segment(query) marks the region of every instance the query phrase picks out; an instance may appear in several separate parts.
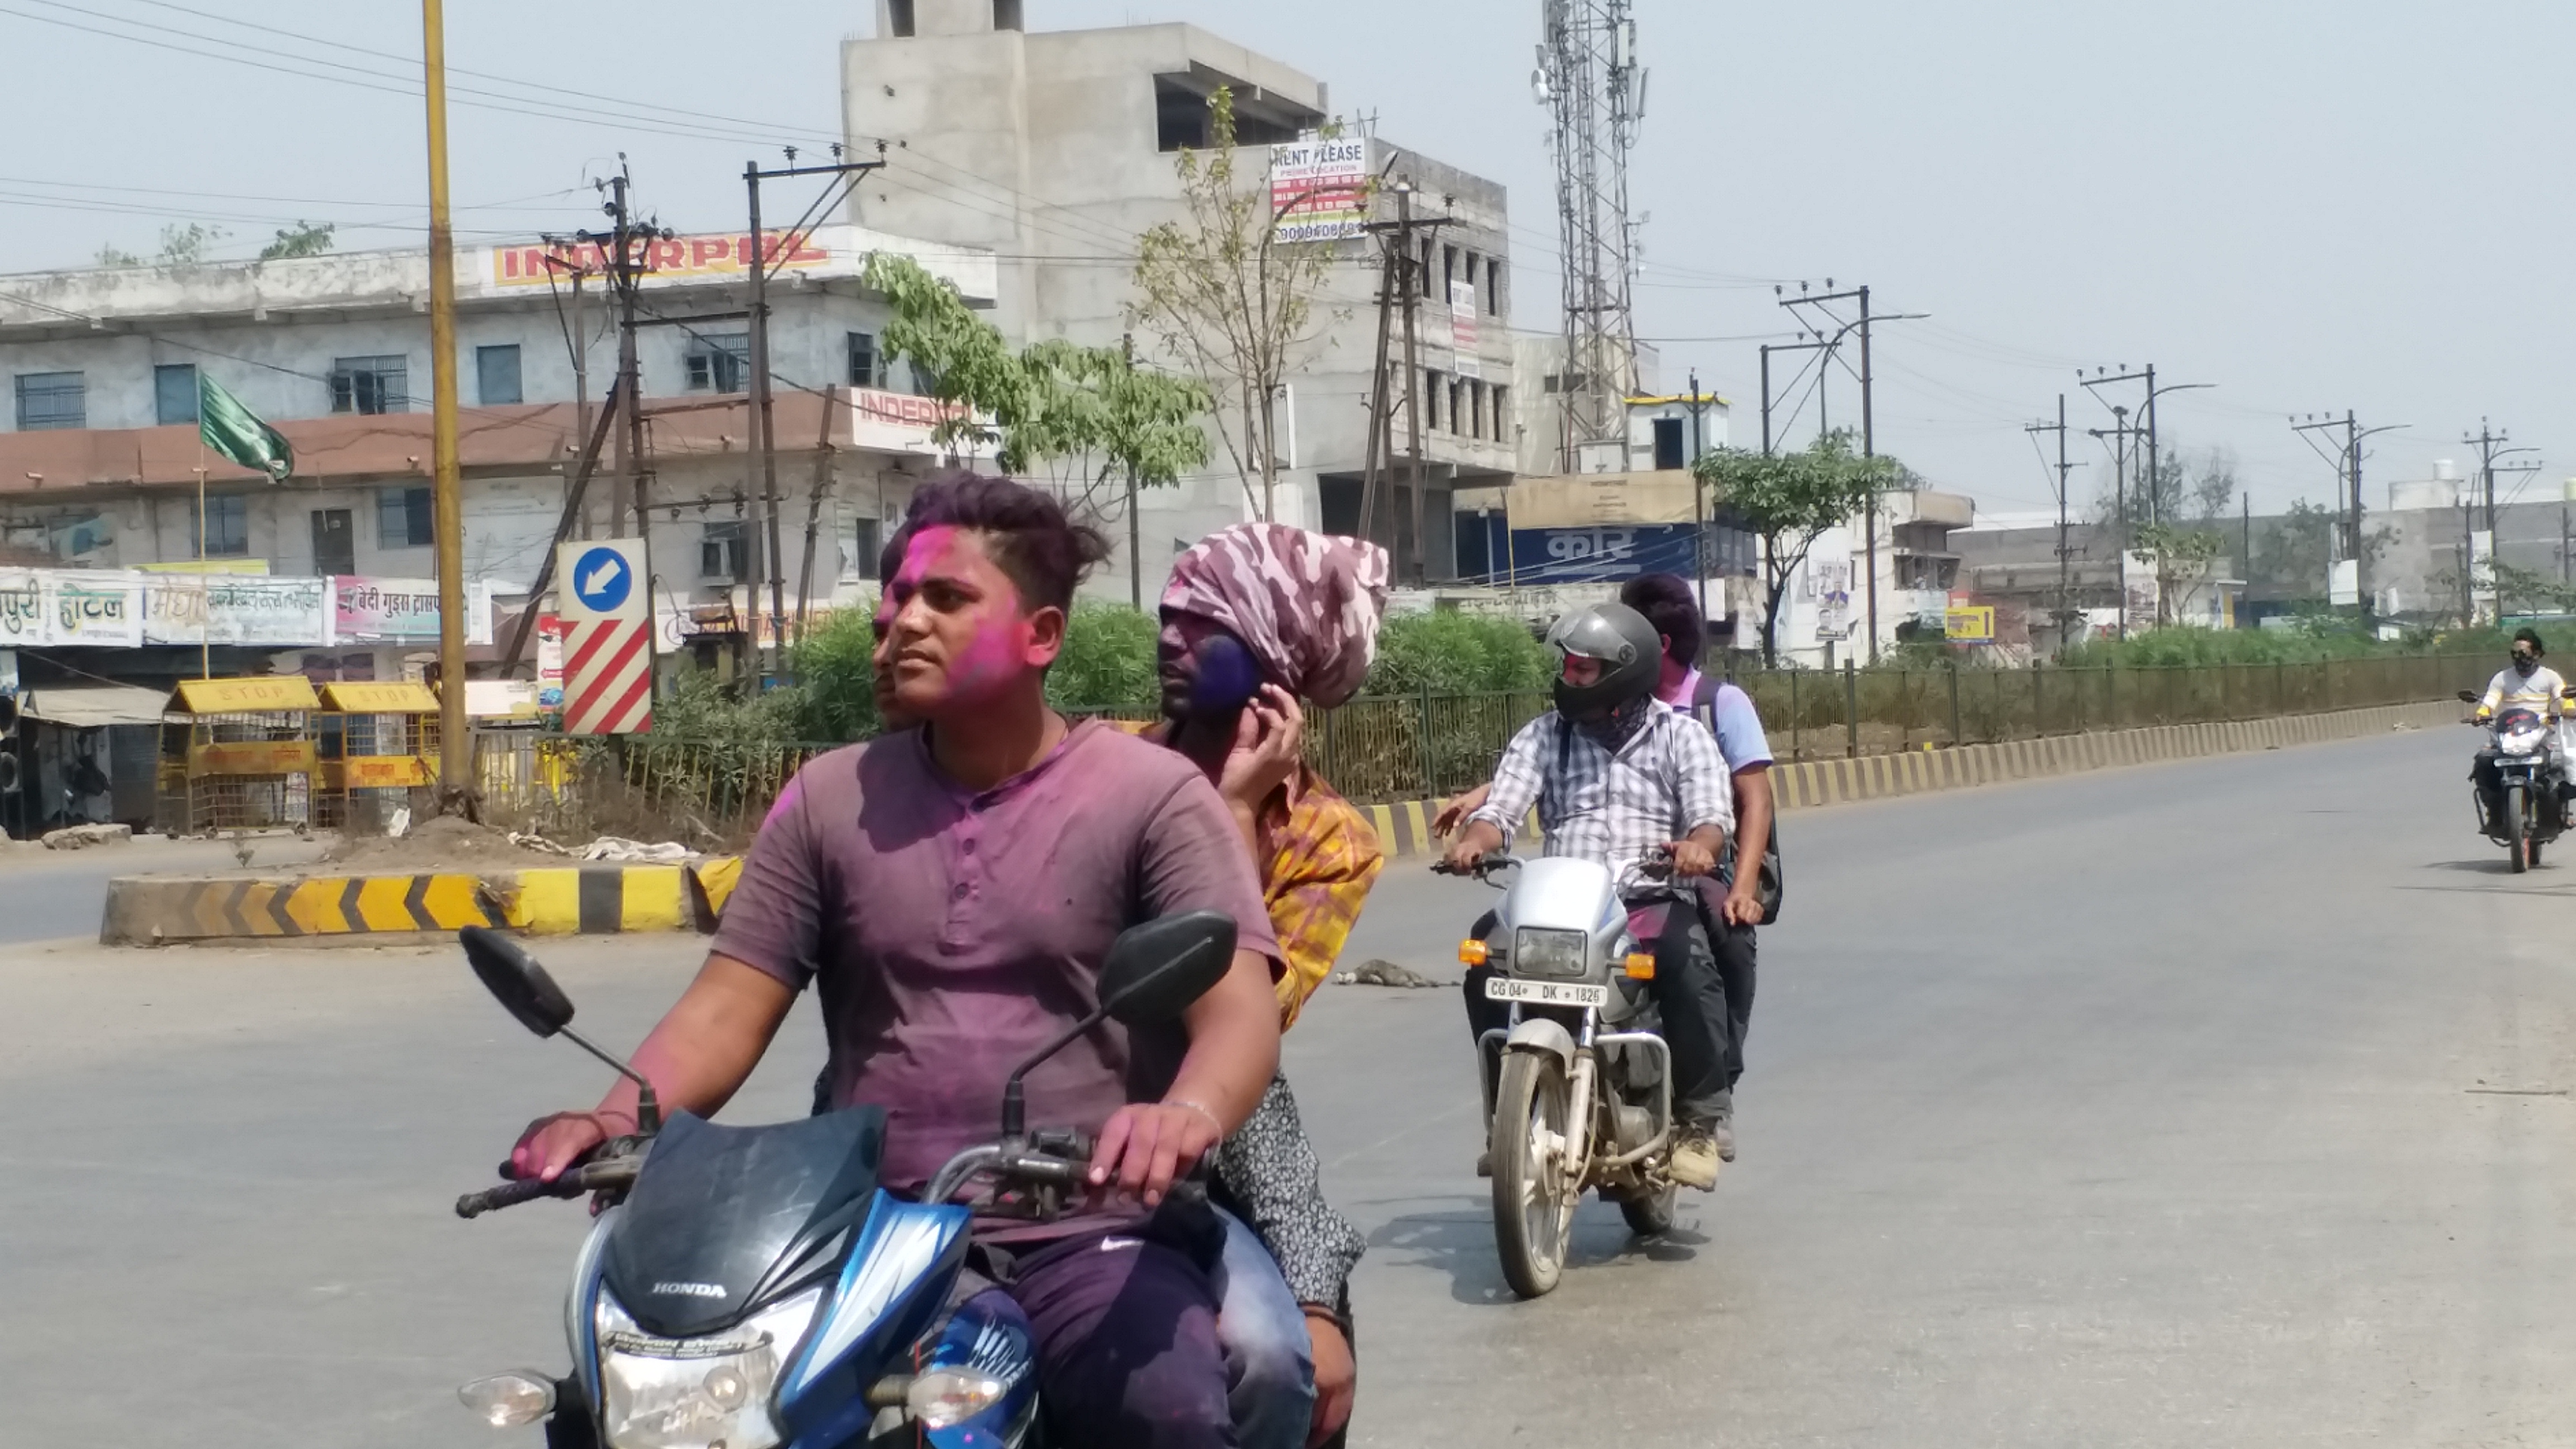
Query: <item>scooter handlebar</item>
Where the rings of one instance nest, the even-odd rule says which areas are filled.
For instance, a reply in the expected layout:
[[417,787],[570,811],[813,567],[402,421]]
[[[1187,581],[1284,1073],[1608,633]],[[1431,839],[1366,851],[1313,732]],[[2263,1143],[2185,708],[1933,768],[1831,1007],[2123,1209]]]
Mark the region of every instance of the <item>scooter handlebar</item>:
[[[588,1193],[621,1191],[632,1186],[637,1174],[637,1161],[629,1155],[594,1161],[565,1170],[552,1182],[534,1178],[512,1180],[483,1191],[459,1196],[454,1207],[459,1218],[470,1219],[495,1210],[549,1197],[572,1199]],[[505,1176],[510,1167],[504,1163],[503,1170]]]

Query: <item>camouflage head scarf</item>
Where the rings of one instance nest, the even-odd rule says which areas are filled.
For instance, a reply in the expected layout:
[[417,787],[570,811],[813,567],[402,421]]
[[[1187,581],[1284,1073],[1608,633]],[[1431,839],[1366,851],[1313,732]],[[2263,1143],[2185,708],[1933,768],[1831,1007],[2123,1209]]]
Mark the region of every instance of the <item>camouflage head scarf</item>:
[[1255,522],[1215,531],[1178,557],[1160,602],[1162,613],[1190,615],[1224,627],[1245,645],[1268,677],[1320,707],[1338,706],[1356,693],[1373,660],[1377,632],[1389,579],[1389,557],[1379,545],[1343,537],[1332,537],[1281,524]]

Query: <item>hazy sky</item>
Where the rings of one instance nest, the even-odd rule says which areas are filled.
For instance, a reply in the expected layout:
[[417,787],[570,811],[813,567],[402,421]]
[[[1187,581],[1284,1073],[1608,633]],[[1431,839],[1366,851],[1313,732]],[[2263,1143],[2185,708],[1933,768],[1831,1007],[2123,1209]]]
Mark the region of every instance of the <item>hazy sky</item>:
[[[2576,105],[2562,71],[2576,44],[2576,5],[2368,0],[2165,0],[2161,3],[1636,0],[1651,86],[1631,195],[1648,222],[1636,315],[1678,389],[1688,368],[1734,400],[1737,440],[1758,437],[1757,342],[1788,333],[1770,289],[1780,279],[1871,283],[1879,310],[1933,315],[1878,329],[1878,444],[1992,511],[2047,507],[2050,481],[2021,425],[2052,413],[2062,388],[2077,430],[2112,421],[2074,382],[2079,366],[2157,363],[2161,381],[2218,385],[2164,400],[2167,443],[2230,449],[2259,509],[2332,494],[2332,471],[2287,430],[2287,413],[2354,408],[2365,424],[2412,424],[2371,444],[2369,504],[2382,505],[2386,479],[2426,476],[2485,415],[2543,453],[2525,497],[2551,496],[2576,465],[2566,241],[2576,226],[2563,186]],[[105,242],[147,254],[171,220],[227,226],[237,255],[298,216],[340,223],[344,247],[417,241],[424,178],[421,108],[395,78],[421,44],[413,7],[290,0],[0,0],[0,123],[21,140],[0,168],[0,271],[82,264]],[[837,41],[874,24],[871,0],[595,7],[447,0],[454,188],[464,240],[586,224],[590,177],[628,153],[644,203],[684,230],[740,224],[742,162],[789,142],[817,150],[837,133]],[[1027,0],[1033,30],[1186,18],[1325,79],[1344,114],[1375,114],[1381,135],[1507,183],[1513,197],[1519,325],[1545,328],[1553,316],[1555,221],[1543,119],[1529,91],[1539,0]],[[2078,500],[2100,491],[2108,455],[2078,432]],[[1837,380],[1836,419],[1857,417],[1857,388]]]

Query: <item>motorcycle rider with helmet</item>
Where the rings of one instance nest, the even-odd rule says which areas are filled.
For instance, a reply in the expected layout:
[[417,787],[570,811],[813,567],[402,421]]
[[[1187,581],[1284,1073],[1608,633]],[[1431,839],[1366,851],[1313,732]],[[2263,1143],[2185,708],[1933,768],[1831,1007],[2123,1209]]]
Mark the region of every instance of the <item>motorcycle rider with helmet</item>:
[[[1443,864],[1462,871],[1504,846],[1535,805],[1547,856],[1591,859],[1620,871],[1655,847],[1670,847],[1674,876],[1694,879],[1711,874],[1734,821],[1731,777],[1712,734],[1656,697],[1662,651],[1658,632],[1641,613],[1610,602],[1569,613],[1551,629],[1547,642],[1562,658],[1552,695],[1557,708],[1526,725],[1504,750],[1486,802],[1471,814]],[[1712,1190],[1721,1158],[1715,1132],[1724,1111],[1726,1006],[1717,963],[1697,910],[1687,901],[1640,896],[1635,920],[1656,961],[1652,987],[1671,1054],[1677,1137],[1668,1168],[1675,1182]]]
[[[2501,708],[2528,708],[2553,723],[2565,716],[2564,696],[2567,683],[2558,673],[2540,662],[2547,651],[2536,629],[2526,626],[2516,631],[2511,642],[2511,663],[2495,675],[2474,713],[2477,723],[2489,723]],[[2472,778],[2490,814],[2500,805],[2501,783],[2492,751],[2481,751],[2473,765]]]

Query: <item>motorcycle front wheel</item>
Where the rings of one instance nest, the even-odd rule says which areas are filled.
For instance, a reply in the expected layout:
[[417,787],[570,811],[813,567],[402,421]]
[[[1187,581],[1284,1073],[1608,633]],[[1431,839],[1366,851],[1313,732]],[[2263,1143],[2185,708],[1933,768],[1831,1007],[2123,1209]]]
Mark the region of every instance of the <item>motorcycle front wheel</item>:
[[1568,1166],[1562,1161],[1568,1133],[1569,1082],[1560,1060],[1550,1052],[1506,1051],[1501,1067],[1489,1141],[1497,1250],[1505,1278],[1515,1293],[1524,1299],[1542,1296],[1558,1285],[1570,1236],[1573,1206],[1564,1188]]
[[1659,1190],[1647,1196],[1624,1198],[1620,1201],[1622,1215],[1633,1234],[1640,1237],[1655,1237],[1669,1232],[1673,1226],[1678,1188],[1668,1182]]
[[2506,786],[2503,797],[2503,814],[2509,842],[2511,873],[2522,873],[2528,870],[2536,853],[2534,842],[2534,824],[2528,802],[2527,788],[2519,784]]

